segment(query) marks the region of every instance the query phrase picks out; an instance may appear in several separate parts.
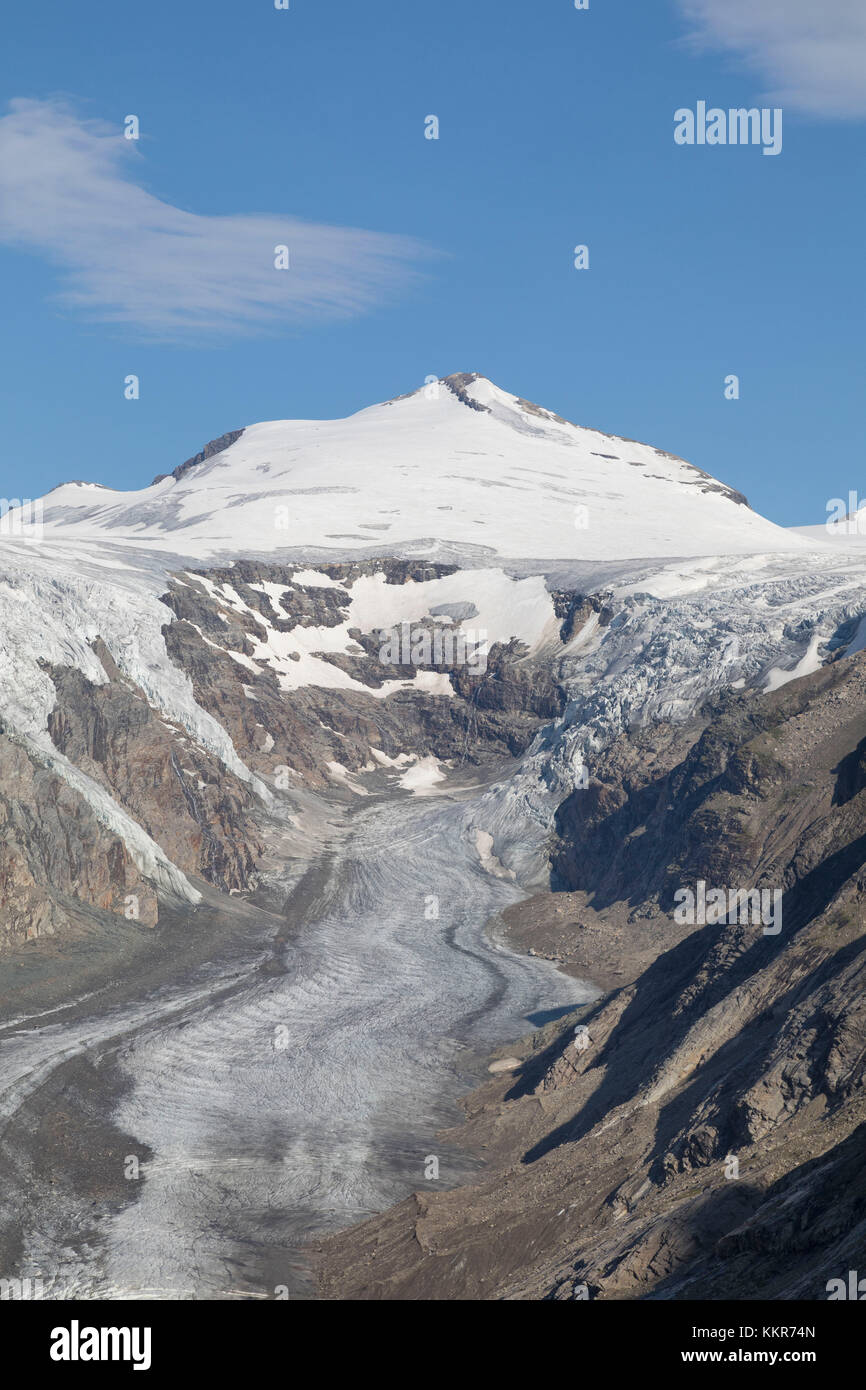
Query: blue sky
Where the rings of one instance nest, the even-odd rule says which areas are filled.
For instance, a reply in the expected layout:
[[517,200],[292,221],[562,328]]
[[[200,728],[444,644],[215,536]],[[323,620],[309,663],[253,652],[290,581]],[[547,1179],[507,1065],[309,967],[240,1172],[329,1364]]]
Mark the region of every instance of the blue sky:
[[[295,0],[282,12],[269,0],[64,4],[57,0],[6,14],[0,119],[0,273],[6,316],[1,377],[4,452],[0,494],[33,497],[72,477],[138,488],[227,430],[272,417],[336,417],[418,386],[428,375],[473,370],[580,423],[643,440],[682,455],[746,492],[754,506],[784,525],[823,521],[827,498],[866,488],[862,459],[864,382],[863,161],[866,25],[859,0],[594,0],[581,12],[568,0],[444,0]],[[679,147],[673,142],[674,112],[703,100],[720,107],[783,105],[785,142],[775,159],[755,147]],[[273,269],[273,249],[283,230],[294,260],[288,272]],[[141,139],[121,139],[126,115],[139,116]],[[574,245],[589,245],[590,269],[574,270]],[[124,400],[126,375],[140,377],[140,399]],[[440,139],[424,139],[425,116],[439,116]],[[725,400],[724,380],[739,375],[740,400]]]

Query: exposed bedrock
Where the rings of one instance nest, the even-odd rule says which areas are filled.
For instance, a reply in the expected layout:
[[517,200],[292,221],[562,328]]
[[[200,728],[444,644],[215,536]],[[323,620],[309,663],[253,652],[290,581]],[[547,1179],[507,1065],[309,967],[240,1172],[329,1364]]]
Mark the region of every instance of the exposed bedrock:
[[57,702],[49,717],[49,731],[56,747],[90,777],[102,784],[120,806],[129,812],[180,869],[197,874],[224,890],[248,887],[261,844],[255,825],[256,798],[248,786],[150,706],[139,689],[120,673],[103,643],[97,640],[93,647],[110,680],[103,685],[92,684],[77,668],[53,668],[50,673],[57,691]]
[[[339,588],[294,578],[297,567],[242,562],[228,570],[201,572],[207,586],[176,582],[163,599],[178,616],[163,632],[171,657],[192,679],[196,700],[228,729],[238,753],[261,775],[271,781],[277,768],[287,766],[311,787],[328,786],[333,763],[349,771],[372,770],[371,749],[390,759],[409,756],[475,764],[524,752],[541,726],[559,716],[567,702],[548,652],[534,658],[520,641],[493,643],[478,668],[465,660],[381,660],[384,630],[350,629],[349,650],[318,650],[313,640],[311,654],[346,675],[348,682],[333,688],[311,681],[288,690],[265,657],[254,657],[264,631],[289,634],[300,629],[332,629],[347,621],[350,597],[345,588],[364,575],[382,575],[389,585],[421,583],[457,572],[455,567],[406,560],[317,566],[317,571]],[[438,621],[431,617],[412,623],[413,638],[426,631],[431,642],[446,629],[456,639],[460,621],[445,613]],[[212,588],[228,582],[240,603],[229,603]],[[420,672],[440,679],[436,687],[416,681]],[[402,682],[402,689],[385,690],[387,682]]]
[[123,916],[134,902],[140,923],[153,926],[158,913],[156,892],[142,878],[122,839],[102,826],[85,800],[68,784],[8,737],[0,734],[0,951],[36,938],[61,933],[74,927],[77,913],[86,908]]

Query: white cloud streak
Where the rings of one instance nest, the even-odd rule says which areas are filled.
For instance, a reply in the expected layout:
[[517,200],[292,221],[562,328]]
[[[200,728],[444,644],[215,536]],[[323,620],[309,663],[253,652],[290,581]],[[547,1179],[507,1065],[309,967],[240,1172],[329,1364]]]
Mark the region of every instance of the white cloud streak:
[[[125,139],[120,129],[77,117],[66,103],[18,98],[0,121],[0,243],[41,255],[60,268],[60,302],[99,321],[123,324],[162,340],[250,335],[295,327],[304,321],[352,317],[394,297],[419,276],[414,264],[430,253],[421,243],[407,237],[311,223],[290,216],[250,215],[205,216],[185,211],[153,196],[136,178],[145,165],[136,142]],[[289,246],[290,270],[275,269],[275,246]]]
[[857,118],[866,116],[866,0],[678,0],[679,7],[691,26],[690,41],[698,48],[720,49],[739,54],[770,88],[761,95],[772,104],[830,118]]

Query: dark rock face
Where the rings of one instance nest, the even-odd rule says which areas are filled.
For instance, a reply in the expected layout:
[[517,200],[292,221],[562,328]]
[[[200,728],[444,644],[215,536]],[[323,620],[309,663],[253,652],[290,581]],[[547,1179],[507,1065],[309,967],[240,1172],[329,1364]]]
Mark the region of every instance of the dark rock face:
[[[102,788],[143,829],[177,867],[228,891],[252,887],[262,841],[257,824],[258,798],[244,782],[149,705],[142,691],[120,673],[103,642],[96,638],[93,647],[110,681],[93,685],[76,667],[47,668],[56,690],[56,702],[46,725],[53,743],[69,762]],[[148,927],[156,924],[159,914],[157,892],[141,875],[122,838],[105,828],[86,800],[59,775],[42,765],[27,749],[0,734],[0,949],[40,936],[76,932],[94,912],[121,915]]]
[[158,912],[156,893],[141,877],[123,842],[100,825],[91,809],[76,791],[5,735],[0,737],[0,950],[37,938],[74,930],[78,914],[89,909],[125,917],[134,896],[136,919],[143,925],[155,925]]
[[51,669],[58,700],[47,724],[54,744],[77,766],[105,788],[166,853],[175,865],[227,890],[249,887],[260,844],[251,814],[257,801],[248,787],[193,742],[180,727],[171,727],[149,706],[142,693],[119,672],[103,643],[97,641],[93,647],[111,681],[106,685],[93,685],[74,668]]
[[151,487],[170,476],[178,480],[191,469],[228,448],[240,438],[244,431],[241,429],[228,432],[216,439],[208,442],[200,452],[180,465],[169,474],[159,474],[152,480]]
[[612,610],[608,607],[595,595],[585,595],[569,590],[553,590],[551,595],[556,616],[561,619],[560,638],[563,643],[567,643],[579,632],[593,613],[598,613],[600,627],[608,627],[613,616]]
[[[576,791],[561,808],[554,861],[561,892],[538,905],[536,912],[568,967],[591,975],[593,940],[613,939],[611,982],[602,1000],[512,1048],[524,1063],[516,1075],[493,1079],[467,1103],[469,1121],[447,1138],[484,1152],[490,1166],[476,1186],[414,1199],[319,1247],[320,1279],[324,1296],[374,1298],[827,1298],[831,1282],[862,1266],[866,1237],[866,842],[860,753],[866,732],[866,656],[834,664],[762,698],[727,695],[709,703],[691,726],[632,732],[599,757],[589,789]],[[784,890],[781,931],[775,935],[748,921],[678,924],[670,913],[675,890],[699,878],[721,887],[776,885]],[[522,905],[521,943],[532,940],[532,904]]]
[[473,399],[467,389],[473,382],[479,379],[479,373],[456,373],[442,379],[442,383],[461,403],[475,411],[485,413],[490,413],[489,407]]
[[860,658],[829,666],[768,696],[756,698],[732,691],[710,702],[692,725],[634,733],[619,740],[597,761],[588,790],[573,792],[556,817],[559,837],[552,864],[562,885],[593,892],[602,903],[621,896],[636,904],[653,898],[667,911],[674,887],[701,878],[723,884],[750,881],[757,887],[771,883],[786,890],[785,912],[815,913],[841,884],[860,852],[863,806],[859,773],[860,747],[866,716],[859,711],[865,669]]

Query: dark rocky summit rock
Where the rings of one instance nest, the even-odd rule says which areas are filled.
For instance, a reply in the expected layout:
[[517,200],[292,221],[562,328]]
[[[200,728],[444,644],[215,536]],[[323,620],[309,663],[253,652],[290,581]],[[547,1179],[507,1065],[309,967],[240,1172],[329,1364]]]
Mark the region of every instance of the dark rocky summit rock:
[[240,438],[244,431],[240,429],[227,432],[216,439],[209,441],[201,451],[181,464],[170,473],[157,475],[152,481],[151,486],[163,481],[169,476],[177,480],[184,476],[188,471],[228,448]]

